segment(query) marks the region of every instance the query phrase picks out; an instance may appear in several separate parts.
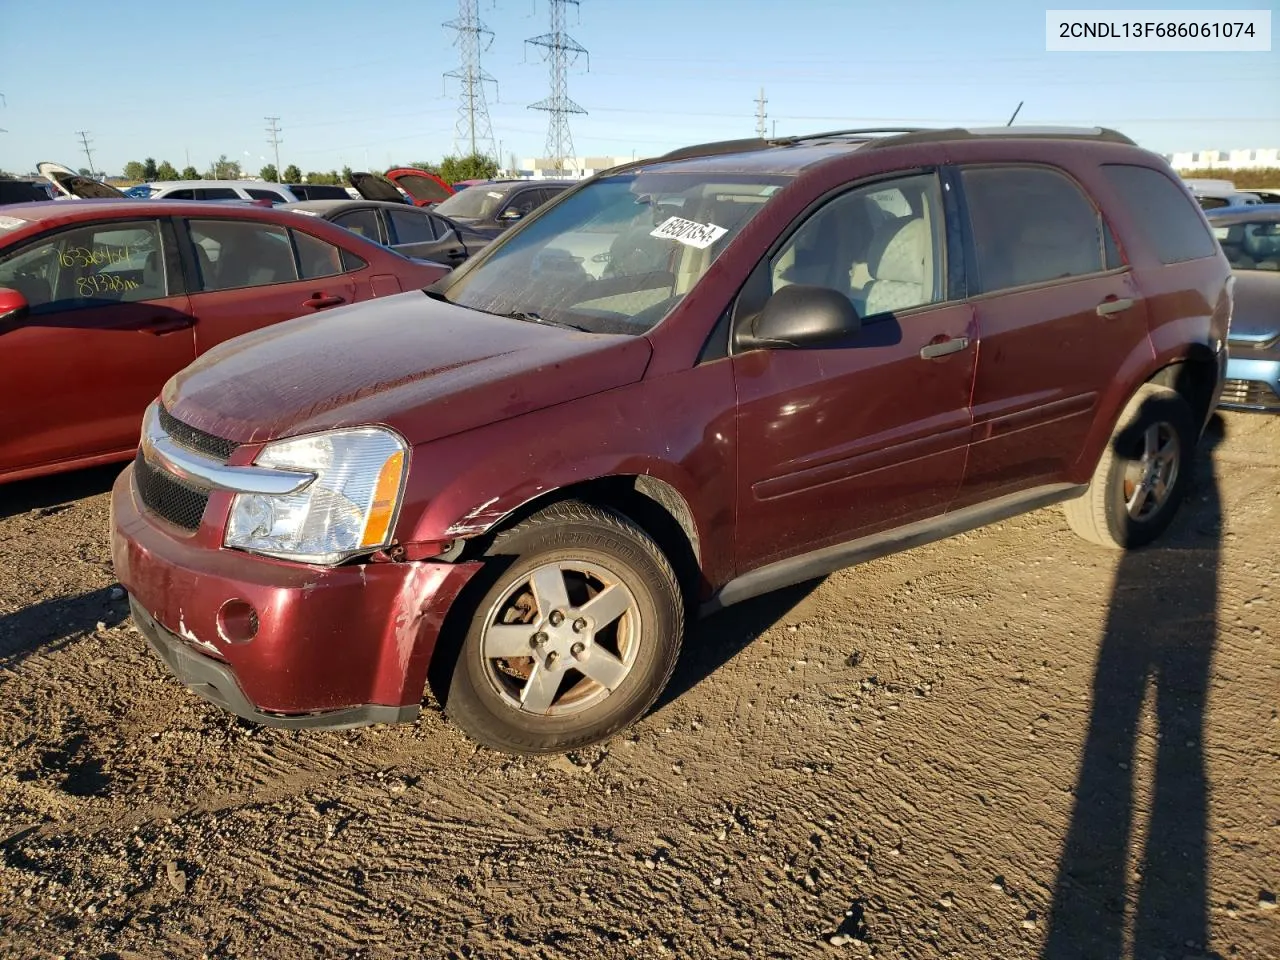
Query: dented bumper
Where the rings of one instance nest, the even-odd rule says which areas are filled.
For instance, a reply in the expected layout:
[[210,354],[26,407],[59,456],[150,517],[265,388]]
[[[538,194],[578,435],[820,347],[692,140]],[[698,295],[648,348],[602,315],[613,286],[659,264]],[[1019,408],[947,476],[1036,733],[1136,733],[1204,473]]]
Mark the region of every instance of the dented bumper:
[[243,717],[282,726],[339,727],[415,718],[423,694],[428,666],[448,608],[480,565],[415,562],[318,567],[264,558],[212,545],[206,536],[188,535],[143,512],[138,505],[130,466],[115,483],[111,503],[112,551],[116,574],[140,614],[135,620],[165,661],[195,692]]

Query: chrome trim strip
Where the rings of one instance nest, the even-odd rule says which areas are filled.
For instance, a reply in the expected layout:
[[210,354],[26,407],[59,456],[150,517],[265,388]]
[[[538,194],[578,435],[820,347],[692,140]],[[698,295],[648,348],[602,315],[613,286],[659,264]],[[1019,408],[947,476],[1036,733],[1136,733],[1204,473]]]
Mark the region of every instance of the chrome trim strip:
[[203,489],[270,495],[282,495],[298,492],[316,479],[316,474],[249,466],[230,466],[191,451],[174,442],[159,424],[158,403],[153,403],[148,409],[144,418],[140,445],[145,459],[190,484]]

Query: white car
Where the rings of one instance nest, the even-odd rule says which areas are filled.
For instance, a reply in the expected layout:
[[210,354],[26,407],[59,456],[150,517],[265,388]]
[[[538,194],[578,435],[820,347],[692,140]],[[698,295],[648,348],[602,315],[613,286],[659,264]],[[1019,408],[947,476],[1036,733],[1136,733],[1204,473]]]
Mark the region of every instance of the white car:
[[217,180],[189,180],[145,183],[134,189],[134,197],[143,198],[143,188],[147,191],[144,199],[221,200],[269,200],[275,203],[293,203],[299,199],[285,185],[264,181]]

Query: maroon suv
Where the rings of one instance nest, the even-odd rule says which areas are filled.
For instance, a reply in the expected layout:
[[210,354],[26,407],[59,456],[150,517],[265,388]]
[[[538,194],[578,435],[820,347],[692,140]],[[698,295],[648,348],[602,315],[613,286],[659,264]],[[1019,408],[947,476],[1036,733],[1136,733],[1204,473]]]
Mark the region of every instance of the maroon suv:
[[1071,526],[1093,542],[1129,549],[1150,541],[1168,525],[1186,488],[1194,449],[1219,393],[1231,307],[1230,270],[1200,210],[1167,163],[1110,130],[840,132],[809,137],[703,145],[601,174],[565,193],[433,287],[288,322],[216,347],[170,381],[147,415],[139,455],[113,490],[113,558],[139,626],[174,672],[197,693],[247,719],[288,727],[338,727],[415,718],[429,679],[447,714],[478,741],[511,752],[562,751],[603,739],[642,715],[668,681],[690,616],[875,557],[1063,500]]

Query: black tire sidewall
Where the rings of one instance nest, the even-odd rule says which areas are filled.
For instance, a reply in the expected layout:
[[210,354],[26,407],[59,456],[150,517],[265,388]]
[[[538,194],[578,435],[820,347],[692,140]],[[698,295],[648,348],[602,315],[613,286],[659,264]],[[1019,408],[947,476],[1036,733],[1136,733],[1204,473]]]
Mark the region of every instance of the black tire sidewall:
[[[1108,528],[1118,545],[1128,548],[1144,546],[1159,537],[1168,527],[1176,514],[1190,482],[1194,464],[1197,435],[1192,410],[1180,395],[1170,390],[1144,397],[1136,412],[1111,440],[1117,445],[1107,483],[1106,515]],[[1144,431],[1156,422],[1167,422],[1177,434],[1180,448],[1178,470],[1173,487],[1157,512],[1147,520],[1137,521],[1128,515],[1124,490],[1126,468],[1132,461],[1133,444],[1140,445]]]
[[[453,672],[446,711],[475,739],[499,750],[524,753],[560,752],[600,741],[639,718],[664,688],[679,650],[683,625],[680,621],[681,599],[672,574],[653,555],[654,545],[625,529],[575,519],[517,529],[493,549],[496,554],[510,558],[476,605]],[[482,636],[487,612],[512,583],[540,565],[558,560],[594,563],[612,572],[629,587],[638,605],[641,622],[640,645],[635,662],[620,688],[586,711],[563,717],[543,717],[525,713],[506,703],[490,682],[482,654]]]

